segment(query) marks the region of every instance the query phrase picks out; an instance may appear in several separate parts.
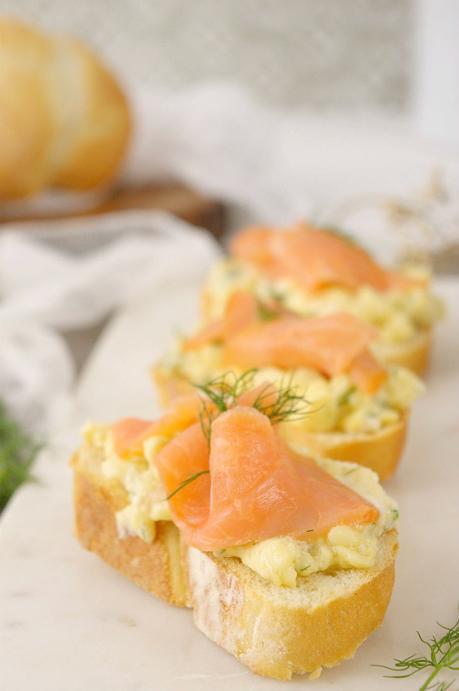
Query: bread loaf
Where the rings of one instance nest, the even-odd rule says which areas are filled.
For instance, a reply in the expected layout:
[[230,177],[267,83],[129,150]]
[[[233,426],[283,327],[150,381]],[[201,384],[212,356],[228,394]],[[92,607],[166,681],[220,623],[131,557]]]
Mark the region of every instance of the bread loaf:
[[126,99],[119,85],[91,50],[76,40],[49,36],[25,24],[4,18],[0,23],[0,200],[16,199],[32,195],[49,186],[56,186],[74,190],[87,190],[106,183],[115,175],[126,151],[130,129],[130,117]]

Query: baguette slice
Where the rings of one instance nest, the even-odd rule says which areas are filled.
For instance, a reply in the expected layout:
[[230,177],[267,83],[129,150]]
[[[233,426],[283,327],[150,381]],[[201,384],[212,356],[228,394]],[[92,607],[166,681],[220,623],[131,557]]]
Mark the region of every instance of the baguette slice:
[[156,523],[156,536],[154,541],[150,544],[137,537],[128,537],[120,539],[117,532],[115,516],[116,511],[123,507],[124,502],[120,502],[116,492],[108,485],[99,483],[94,475],[87,474],[78,469],[78,458],[74,457],[74,492],[75,533],[83,547],[93,552],[132,581],[147,591],[171,604],[179,606],[186,606],[187,602],[186,563],[186,549],[182,542],[179,531],[172,521],[160,521]]
[[264,580],[237,559],[216,556],[186,547],[176,526],[170,521],[158,521],[155,540],[150,545],[137,537],[118,538],[114,513],[125,504],[114,487],[99,481],[97,475],[86,472],[87,458],[81,464],[78,452],[74,458],[74,501],[76,534],[82,545],[97,555],[143,589],[172,604],[193,607],[195,624],[203,633],[236,657],[255,673],[278,679],[289,679],[295,674],[318,675],[323,667],[330,667],[353,656],[358,647],[382,621],[391,596],[394,578],[394,561],[398,546],[395,529],[383,535],[376,565],[370,570],[343,570],[330,574],[318,573],[300,580],[297,588],[278,587]]
[[426,329],[419,332],[417,336],[404,343],[392,345],[386,344],[378,344],[378,357],[385,365],[397,365],[405,367],[420,376],[425,375],[429,367],[432,344],[432,329]]
[[394,474],[399,464],[405,444],[409,417],[405,414],[398,422],[388,426],[377,432],[371,434],[361,433],[350,434],[339,432],[309,434],[296,427],[291,426],[285,435],[287,440],[294,445],[307,448],[314,454],[337,460],[354,462],[369,468],[377,473],[381,481],[388,479]]
[[[288,425],[288,434],[284,429],[285,437],[290,443],[308,448],[311,452],[337,460],[351,461],[367,467],[376,472],[381,480],[385,480],[392,476],[397,468],[404,448],[408,423],[408,415],[404,415],[398,422],[372,434],[351,434],[339,432],[323,433],[308,433],[293,425]],[[176,397],[189,393],[192,387],[186,379],[178,375],[174,375],[160,367],[153,367],[152,372],[152,377],[158,389],[162,406],[167,408]]]
[[377,562],[371,570],[342,570],[332,574],[319,573],[302,579],[299,586],[293,589],[276,586],[264,580],[236,559],[215,557],[192,548],[188,549],[188,573],[194,619],[197,626],[206,636],[228,651],[257,674],[282,680],[291,679],[293,675],[309,673],[313,677],[317,677],[323,667],[332,667],[353,656],[359,646],[382,622],[391,596],[394,579],[394,561],[398,546],[396,530],[392,530],[383,536]]

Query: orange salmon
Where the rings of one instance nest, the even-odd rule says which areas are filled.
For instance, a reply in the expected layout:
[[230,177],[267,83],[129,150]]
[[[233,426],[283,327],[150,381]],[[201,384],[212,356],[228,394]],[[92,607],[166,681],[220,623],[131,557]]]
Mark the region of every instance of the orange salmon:
[[181,432],[158,453],[156,461],[160,476],[167,493],[172,493],[183,481],[204,470],[210,471],[200,476],[170,498],[170,504],[174,520],[188,543],[205,552],[280,536],[289,536],[299,539],[312,539],[337,525],[351,525],[374,522],[380,514],[374,506],[321,469],[311,460],[295,454],[280,438],[265,415],[253,408],[245,406],[235,406],[215,419],[212,425],[210,447],[198,423]]
[[420,282],[386,270],[373,260],[366,251],[335,233],[325,230],[312,228],[305,225],[299,225],[285,230],[255,227],[250,227],[238,233],[230,244],[230,252],[233,256],[256,266],[274,278],[290,278],[308,290],[313,291],[332,286],[340,286],[353,290],[365,285],[369,286],[378,291],[386,291],[392,289],[407,289],[420,284]]

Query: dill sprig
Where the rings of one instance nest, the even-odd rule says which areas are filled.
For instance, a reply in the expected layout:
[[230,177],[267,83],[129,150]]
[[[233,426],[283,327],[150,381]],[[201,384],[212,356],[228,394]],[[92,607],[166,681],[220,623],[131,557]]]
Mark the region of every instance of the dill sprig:
[[[257,369],[252,368],[239,375],[231,371],[227,372],[205,384],[195,384],[194,386],[204,394],[216,407],[216,411],[212,411],[207,404],[207,401],[203,401],[200,413],[200,420],[203,431],[210,444],[211,427],[216,415],[225,412],[236,405],[241,395],[253,388]],[[309,403],[293,384],[293,373],[276,387],[269,383],[262,387],[251,405],[260,412],[269,417],[273,425],[288,421],[292,422],[302,419],[311,412],[309,408]]]
[[290,375],[285,383],[281,382],[280,386],[273,391],[272,384],[267,384],[262,388],[252,406],[270,418],[273,425],[288,421],[293,422],[303,419],[310,412],[309,407],[310,404],[303,395],[299,394],[297,389],[292,383],[292,379],[293,375]]
[[225,412],[236,404],[238,398],[244,393],[250,389],[253,384],[254,378],[258,369],[252,368],[238,376],[235,372],[229,371],[210,381],[205,384],[194,384],[195,388],[201,391],[216,407],[219,413]]
[[19,486],[30,479],[30,469],[34,459],[41,446],[29,437],[15,421],[10,418],[3,404],[0,401],[0,511],[4,508],[9,499]]
[[[199,413],[199,419],[204,434],[210,446],[212,423],[217,415],[225,412],[236,405],[240,396],[252,388],[257,369],[253,368],[246,371],[240,375],[230,371],[223,374],[205,384],[195,384],[194,386],[205,395],[206,399],[202,401]],[[271,419],[272,425],[289,420],[298,420],[306,415],[309,404],[304,397],[296,393],[296,389],[292,385],[292,375],[290,375],[285,384],[283,382],[277,389],[271,384],[266,383],[260,390],[251,406]],[[208,474],[210,470],[201,470],[184,479],[165,499],[170,499],[202,475]],[[214,404],[216,411],[209,405],[209,401]]]
[[257,300],[257,315],[260,321],[271,321],[276,319],[280,317],[280,312],[279,308],[276,309],[274,305],[270,305],[260,300]]
[[[236,404],[238,398],[253,385],[253,381],[257,370],[253,368],[248,370],[239,376],[236,373],[229,371],[204,384],[194,384],[193,386],[203,393],[207,400],[202,400],[201,408],[199,414],[200,423],[204,434],[210,446],[211,430],[213,421],[218,414],[225,412]],[[215,405],[217,412],[213,411],[208,404],[209,400]]]
[[208,469],[204,469],[193,474],[188,477],[184,480],[168,495],[167,494],[166,500],[168,501],[180,491],[182,490],[194,481],[201,476],[205,474],[209,474],[210,471]]
[[406,678],[424,670],[431,670],[425,682],[419,687],[419,691],[426,691],[431,688],[440,691],[445,691],[452,686],[454,680],[448,682],[440,681],[433,683],[439,673],[444,670],[459,671],[459,618],[452,627],[448,627],[438,624],[445,632],[441,637],[433,636],[428,640],[424,639],[418,631],[418,638],[428,650],[428,655],[419,655],[415,653],[403,659],[394,659],[394,666],[373,665],[388,670],[393,673],[384,676],[391,678]]
[[208,406],[206,401],[202,401],[199,412],[199,419],[202,430],[206,438],[209,445],[210,445],[211,429],[215,414],[209,406]]

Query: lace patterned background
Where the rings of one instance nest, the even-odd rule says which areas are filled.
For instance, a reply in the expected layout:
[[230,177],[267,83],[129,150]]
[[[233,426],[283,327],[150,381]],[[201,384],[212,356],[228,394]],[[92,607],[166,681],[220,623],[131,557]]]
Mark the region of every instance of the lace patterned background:
[[406,111],[409,99],[411,40],[414,10],[412,0],[217,0],[78,0],[0,0],[0,11],[38,23],[43,27],[75,34],[93,44],[129,82],[177,87],[205,80],[230,79],[250,86],[266,101],[285,104],[304,104],[320,110],[378,109],[396,112]]

